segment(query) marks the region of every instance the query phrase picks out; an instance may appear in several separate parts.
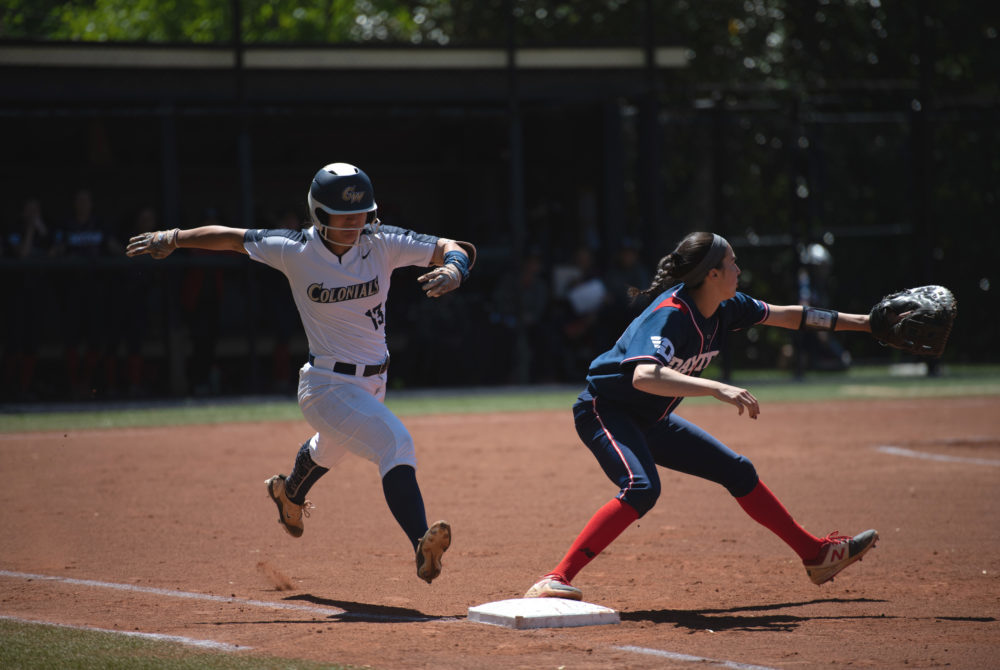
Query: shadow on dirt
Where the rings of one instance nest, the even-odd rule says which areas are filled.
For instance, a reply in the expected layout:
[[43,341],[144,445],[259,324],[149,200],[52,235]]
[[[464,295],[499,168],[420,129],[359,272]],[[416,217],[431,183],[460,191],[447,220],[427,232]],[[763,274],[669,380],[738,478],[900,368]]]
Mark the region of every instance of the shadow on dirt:
[[779,603],[712,610],[644,610],[628,612],[620,612],[621,621],[643,621],[661,624],[673,624],[679,628],[687,628],[694,631],[710,630],[715,631],[731,630],[742,631],[792,631],[804,622],[820,620],[878,619],[896,618],[883,615],[858,614],[799,616],[785,614],[737,615],[737,613],[764,612],[796,607],[803,607],[822,604],[847,604],[887,602],[887,601],[863,598],[852,599],[830,598],[801,602]]
[[455,617],[427,615],[415,609],[396,607],[323,598],[309,594],[301,594],[293,596],[285,597],[285,601],[302,601],[317,605],[342,609],[345,613],[328,616],[330,620],[379,623],[424,622],[450,619]]

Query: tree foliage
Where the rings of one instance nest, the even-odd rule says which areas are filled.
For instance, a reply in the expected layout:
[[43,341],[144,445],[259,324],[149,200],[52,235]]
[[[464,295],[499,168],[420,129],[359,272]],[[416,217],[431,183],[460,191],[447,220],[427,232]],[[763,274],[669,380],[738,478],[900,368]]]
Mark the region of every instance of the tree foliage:
[[642,45],[651,36],[658,44],[687,47],[691,58],[688,80],[730,85],[814,88],[870,80],[919,81],[940,88],[968,88],[995,95],[1000,81],[1000,3],[984,0],[952,3],[906,0],[746,0],[739,2],[616,0],[316,0],[306,3],[299,0],[8,0],[0,9],[0,39],[182,43],[232,43],[234,5],[239,7],[244,44],[399,44],[441,46],[506,44],[510,24],[520,45]]
[[231,35],[230,3],[225,0],[9,0],[0,14],[0,37],[58,41],[137,42],[182,42],[209,43],[229,40]]

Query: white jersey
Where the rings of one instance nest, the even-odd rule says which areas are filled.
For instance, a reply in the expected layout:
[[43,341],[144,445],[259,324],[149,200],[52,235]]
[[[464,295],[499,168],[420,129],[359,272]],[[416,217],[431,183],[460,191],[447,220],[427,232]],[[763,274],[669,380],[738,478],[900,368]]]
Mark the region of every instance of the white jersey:
[[338,258],[325,246],[314,227],[300,231],[257,229],[248,230],[244,237],[244,246],[251,258],[281,271],[287,277],[307,338],[310,351],[315,357],[329,357],[342,362],[366,365],[379,364],[386,359],[385,313],[391,273],[396,268],[410,266],[429,266],[438,238],[390,226],[381,226],[378,233],[374,233],[366,226],[357,245]]

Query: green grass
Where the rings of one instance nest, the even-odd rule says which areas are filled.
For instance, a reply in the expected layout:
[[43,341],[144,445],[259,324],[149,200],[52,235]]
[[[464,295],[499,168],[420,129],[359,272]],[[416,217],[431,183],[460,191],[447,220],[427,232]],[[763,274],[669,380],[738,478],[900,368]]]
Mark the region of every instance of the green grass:
[[160,406],[129,408],[90,409],[84,406],[79,410],[31,412],[22,412],[0,415],[0,432],[18,432],[48,430],[71,430],[103,428],[116,428],[261,421],[298,420],[302,417],[295,402],[289,400],[239,403],[225,402],[186,402],[178,405],[164,404]]
[[[733,384],[745,386],[762,402],[810,402],[836,400],[904,399],[908,398],[1000,395],[1000,366],[957,366],[945,369],[938,377],[912,376],[891,372],[888,367],[856,368],[844,373],[828,373],[814,372],[806,373],[801,381],[788,381],[787,373],[751,371],[734,373]],[[703,401],[708,399],[698,398],[691,401]]]
[[[856,368],[844,373],[808,373],[798,382],[785,371],[737,371],[731,383],[748,388],[762,403],[886,399],[980,395],[1000,395],[1000,366],[950,367],[937,377],[897,375],[884,366],[876,368]],[[301,420],[301,415],[294,399],[283,400],[196,401],[147,407],[115,407],[96,409],[86,406],[70,411],[23,411],[0,414],[0,433],[242,422]],[[439,391],[389,391],[386,405],[400,416],[481,412],[514,412],[536,410],[569,410],[582,385],[578,387],[524,387],[513,389],[455,389]],[[701,397],[685,399],[685,404],[717,402],[713,399]],[[716,376],[710,367],[705,376]]]
[[305,661],[256,656],[243,652],[204,651],[179,642],[156,640],[107,632],[0,619],[0,668],[12,670],[50,670],[55,667],[64,670],[345,670],[353,666],[324,664]]

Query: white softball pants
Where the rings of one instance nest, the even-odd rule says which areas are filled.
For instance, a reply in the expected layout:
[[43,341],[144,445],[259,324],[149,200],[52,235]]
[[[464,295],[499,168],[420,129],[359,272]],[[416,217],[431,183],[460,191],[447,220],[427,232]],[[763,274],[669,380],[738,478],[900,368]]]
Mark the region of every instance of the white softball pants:
[[298,395],[299,406],[306,420],[316,432],[309,442],[312,459],[319,466],[332,469],[350,452],[378,465],[381,477],[398,465],[417,467],[413,440],[403,423],[383,404],[387,377],[386,373],[369,377],[354,377],[315,367],[307,363],[300,369]]

